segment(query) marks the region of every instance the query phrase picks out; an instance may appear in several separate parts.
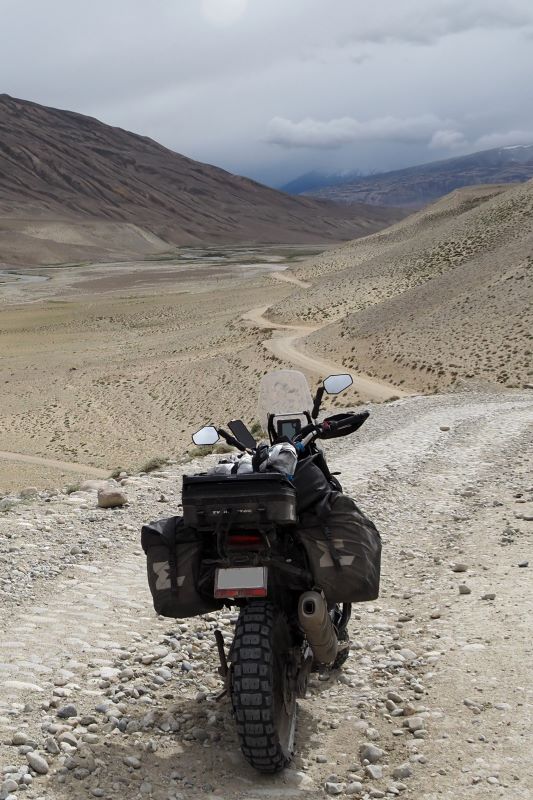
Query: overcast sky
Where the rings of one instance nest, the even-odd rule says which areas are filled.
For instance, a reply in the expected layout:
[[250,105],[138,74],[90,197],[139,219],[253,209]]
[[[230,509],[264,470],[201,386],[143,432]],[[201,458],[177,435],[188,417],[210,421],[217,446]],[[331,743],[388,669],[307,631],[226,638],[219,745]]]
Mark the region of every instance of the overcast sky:
[[154,138],[175,151],[278,186],[307,170],[385,170],[495,146],[533,142],[533,0],[217,0],[0,0],[0,92],[50,105],[77,111]]

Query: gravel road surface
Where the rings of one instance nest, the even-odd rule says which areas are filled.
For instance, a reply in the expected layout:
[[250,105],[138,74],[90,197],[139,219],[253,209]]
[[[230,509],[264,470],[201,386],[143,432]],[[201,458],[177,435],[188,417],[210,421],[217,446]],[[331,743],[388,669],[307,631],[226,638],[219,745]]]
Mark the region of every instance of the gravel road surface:
[[130,505],[114,510],[97,509],[96,491],[25,493],[0,499],[0,799],[83,800],[92,797],[166,800],[354,797],[373,798],[402,796],[425,800],[531,799],[533,776],[530,754],[532,569],[530,565],[533,522],[533,392],[481,391],[409,398],[373,407],[370,419],[357,435],[328,444],[330,465],[384,534],[381,598],[377,602],[355,606],[350,629],[351,656],[341,673],[312,677],[307,698],[300,702],[295,765],[279,777],[259,776],[250,769],[240,755],[228,701],[212,699],[220,687],[212,631],[220,626],[229,644],[236,615],[230,610],[191,620],[162,620],[154,614],[146,584],[144,556],[138,541],[142,522],[179,512],[181,474],[205,468],[206,460],[170,465],[158,473],[123,478]]

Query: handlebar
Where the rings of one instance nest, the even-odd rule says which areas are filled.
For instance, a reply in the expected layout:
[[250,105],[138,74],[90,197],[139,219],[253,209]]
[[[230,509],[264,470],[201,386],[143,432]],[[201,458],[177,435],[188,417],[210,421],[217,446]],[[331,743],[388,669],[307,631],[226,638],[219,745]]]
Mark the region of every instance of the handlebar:
[[218,427],[217,430],[218,434],[225,440],[227,444],[236,448],[242,452],[246,452],[250,453],[251,451],[243,444],[233,436],[223,429]]
[[316,423],[310,424],[304,427],[293,441],[300,442],[305,445],[309,444],[314,438],[327,439],[334,438],[351,434],[361,427],[369,416],[370,412],[366,411],[358,413],[345,413],[337,414],[325,419],[322,423]]
[[322,424],[322,430],[319,437],[325,439],[348,435],[359,429],[364,423],[369,416],[370,412],[366,411],[365,412],[355,413],[338,414],[324,420]]
[[[337,414],[323,420],[322,423],[312,423],[301,429],[297,436],[293,438],[292,443],[300,443],[306,446],[316,438],[323,439],[330,439],[348,435],[356,431],[365,422],[368,417],[370,412],[367,411],[358,413],[343,413]],[[218,434],[225,440],[227,444],[236,448],[242,452],[253,454],[253,451],[248,448],[241,442],[222,428],[217,428]]]

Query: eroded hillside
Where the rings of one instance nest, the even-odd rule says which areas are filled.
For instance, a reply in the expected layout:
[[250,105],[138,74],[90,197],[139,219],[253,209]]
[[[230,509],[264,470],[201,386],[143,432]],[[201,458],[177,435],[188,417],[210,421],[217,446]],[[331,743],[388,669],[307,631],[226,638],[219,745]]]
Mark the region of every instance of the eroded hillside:
[[362,205],[348,209],[306,198],[295,198],[213,166],[197,162],[164,147],[152,140],[102,123],[93,118],[12,98],[0,94],[0,261],[16,264],[36,264],[103,257],[128,257],[167,250],[173,246],[212,242],[338,242],[380,229],[403,216],[403,212]]
[[271,318],[332,321],[307,339],[310,350],[335,352],[347,367],[420,391],[431,391],[463,379],[494,381],[509,386],[525,384],[533,378],[533,319],[533,181],[519,186],[460,190],[385,231],[325,253],[299,269],[298,278],[312,282],[311,288],[302,288],[269,311]]

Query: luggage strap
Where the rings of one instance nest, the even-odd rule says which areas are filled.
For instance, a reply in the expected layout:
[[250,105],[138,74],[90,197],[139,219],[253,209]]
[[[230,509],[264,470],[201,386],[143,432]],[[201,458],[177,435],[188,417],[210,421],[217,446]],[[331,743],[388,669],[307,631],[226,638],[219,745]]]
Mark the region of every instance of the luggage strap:
[[230,512],[226,519],[221,515],[216,523],[215,534],[218,553],[224,558],[228,558],[225,550],[223,537],[229,530],[235,516],[235,510],[230,508]]
[[337,570],[341,570],[342,567],[340,559],[339,554],[334,544],[329,527],[322,521],[320,521],[321,526],[328,546],[329,552],[335,567]]
[[176,544],[178,523],[176,523],[175,532],[175,538],[172,544],[169,549],[169,575],[171,587],[171,591],[175,593],[179,592],[178,591],[177,572],[177,558],[176,554],[177,550]]

